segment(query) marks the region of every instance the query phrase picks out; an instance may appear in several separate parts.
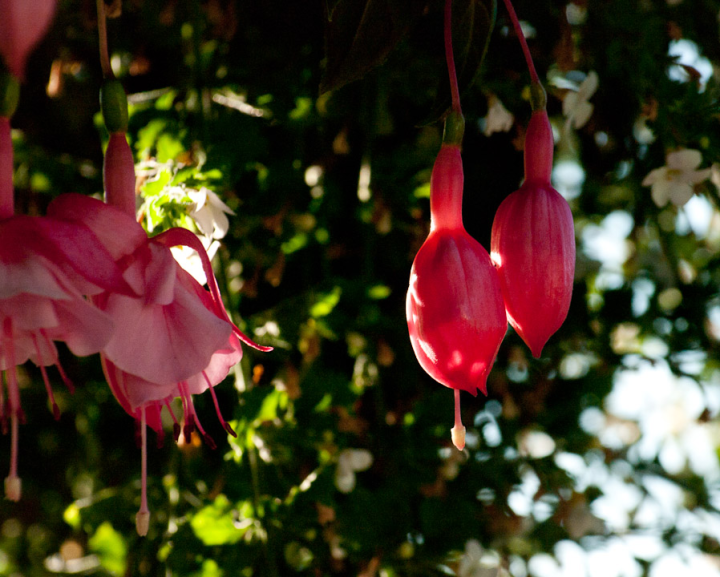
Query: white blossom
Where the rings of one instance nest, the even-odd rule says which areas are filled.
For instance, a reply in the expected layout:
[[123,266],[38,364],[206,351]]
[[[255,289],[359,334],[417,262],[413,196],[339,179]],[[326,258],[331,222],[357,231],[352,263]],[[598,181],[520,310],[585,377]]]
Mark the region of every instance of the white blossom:
[[488,113],[484,119],[484,128],[483,132],[487,137],[496,132],[508,132],[514,123],[514,115],[508,111],[497,96],[491,93],[488,97]]
[[373,464],[373,457],[371,453],[364,449],[344,449],[339,455],[335,478],[335,484],[338,490],[343,493],[350,493],[355,487],[356,481],[355,472],[367,470]]
[[495,552],[489,551],[485,551],[479,542],[475,539],[471,539],[466,542],[465,548],[465,552],[460,560],[457,573],[457,577],[499,577],[501,568],[499,556]]
[[667,154],[665,166],[651,171],[642,182],[642,186],[651,186],[651,195],[653,200],[659,207],[663,207],[670,201],[677,206],[684,206],[694,194],[694,185],[704,181],[711,176],[711,168],[697,170],[702,161],[702,155],[698,150],[690,149],[682,149]]
[[235,214],[219,197],[216,193],[202,186],[199,190],[191,189],[187,189],[186,193],[193,202],[193,206],[191,210],[190,215],[195,221],[201,232],[206,236],[216,239],[224,238],[230,225],[226,214],[234,215]]
[[599,80],[597,73],[594,71],[590,71],[583,82],[579,86],[576,92],[572,91],[567,92],[563,99],[563,113],[566,118],[566,126],[572,125],[576,130],[585,125],[591,116],[594,108],[589,101],[598,88]]
[[[199,284],[204,285],[208,282],[202,266],[201,259],[197,252],[186,246],[171,247],[171,251],[175,259],[181,267],[197,280]],[[199,237],[207,253],[209,259],[211,262],[221,244],[219,242],[208,237],[200,236]]]

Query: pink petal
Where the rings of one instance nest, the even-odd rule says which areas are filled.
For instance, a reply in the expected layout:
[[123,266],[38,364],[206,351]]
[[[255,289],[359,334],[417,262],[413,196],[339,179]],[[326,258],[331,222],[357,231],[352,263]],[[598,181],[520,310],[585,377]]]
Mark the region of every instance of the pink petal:
[[140,300],[113,294],[109,297],[105,309],[116,322],[115,334],[104,350],[107,357],[122,370],[156,383],[178,383],[203,370],[208,364],[213,354],[225,346],[231,333],[231,326],[208,310],[196,296],[188,292],[180,283],[176,283],[174,302],[168,305],[145,304]]
[[55,308],[59,323],[56,328],[45,331],[50,339],[64,341],[75,356],[87,356],[99,352],[110,339],[113,333],[114,325],[110,316],[96,308],[85,299],[80,298],[72,301],[55,302]]
[[147,242],[147,235],[140,225],[132,218],[119,209],[93,198],[74,193],[62,194],[50,203],[47,212],[47,216],[73,222],[80,222],[84,224],[93,232],[116,261],[133,253],[138,248]]

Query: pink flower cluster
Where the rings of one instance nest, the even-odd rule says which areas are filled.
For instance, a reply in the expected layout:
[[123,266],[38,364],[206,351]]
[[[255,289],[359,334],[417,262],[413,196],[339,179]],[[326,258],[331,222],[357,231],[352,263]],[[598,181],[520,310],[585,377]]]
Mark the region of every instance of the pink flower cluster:
[[[106,203],[76,194],[64,194],[52,201],[44,218],[14,214],[13,155],[9,118],[14,110],[0,110],[0,378],[0,421],[3,431],[11,430],[10,472],[5,480],[5,497],[16,502],[21,496],[21,482],[18,473],[19,426],[25,419],[20,402],[17,367],[29,360],[39,366],[56,419],[60,414],[45,367],[56,365],[67,386],[73,387],[60,365],[55,342],[64,342],[75,355],[84,356],[99,353],[108,384],[119,403],[140,425],[142,444],[142,487],[141,506],[136,519],[138,533],[145,536],[150,525],[146,494],[146,425],[162,436],[161,410],[166,406],[175,422],[175,438],[182,430],[168,403],[178,396],[182,401],[184,435],[187,441],[196,428],[210,446],[215,446],[196,416],[192,396],[210,390],[220,422],[230,434],[235,434],[221,415],[213,389],[242,357],[241,342],[265,352],[272,349],[252,343],[230,320],[225,310],[207,254],[198,238],[186,229],[171,229],[150,239],[135,219],[135,178],[132,157],[124,132],[113,132],[106,156],[105,173]],[[54,9],[54,0],[0,0],[0,52],[15,81],[23,78],[26,55],[47,28]],[[199,252],[209,289],[205,289],[174,260],[170,248],[183,245]]]

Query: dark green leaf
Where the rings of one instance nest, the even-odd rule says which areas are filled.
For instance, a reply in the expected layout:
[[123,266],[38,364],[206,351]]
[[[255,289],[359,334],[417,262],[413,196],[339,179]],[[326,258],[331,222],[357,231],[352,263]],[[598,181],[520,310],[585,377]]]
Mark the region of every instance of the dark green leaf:
[[[455,0],[453,4],[452,23],[454,57],[460,92],[472,85],[479,73],[484,58],[495,21],[497,4],[496,0]],[[451,106],[451,95],[447,72],[443,70],[444,77],[440,83],[435,103],[431,112],[422,124],[430,124],[435,122],[446,114]]]
[[396,45],[424,10],[425,2],[418,0],[344,0],[340,2],[328,1],[328,20],[326,24],[326,63],[325,72],[320,84],[320,94],[342,87],[348,83],[358,79],[383,62]]

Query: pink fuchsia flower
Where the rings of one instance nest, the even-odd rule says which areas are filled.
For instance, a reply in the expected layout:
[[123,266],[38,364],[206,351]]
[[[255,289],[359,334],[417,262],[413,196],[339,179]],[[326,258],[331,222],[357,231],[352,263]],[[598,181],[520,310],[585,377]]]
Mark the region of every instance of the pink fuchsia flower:
[[[186,229],[171,229],[151,239],[128,213],[113,206],[79,195],[64,195],[50,205],[48,214],[74,221],[80,219],[97,234],[120,264],[125,280],[141,297],[135,298],[109,291],[94,297],[95,304],[115,321],[115,332],[100,354],[110,387],[121,406],[139,422],[143,446],[141,507],[136,520],[139,535],[147,534],[149,519],[146,494],[146,424],[162,436],[161,409],[166,406],[175,420],[168,403],[177,396],[182,399],[185,426],[183,433],[188,442],[195,427],[211,447],[216,446],[202,426],[195,411],[191,396],[210,390],[220,422],[230,434],[235,434],[221,415],[213,388],[227,376],[229,369],[243,357],[240,341],[265,352],[272,349],[256,344],[243,334],[229,319],[223,306],[209,260],[198,237]],[[200,255],[210,291],[206,290],[174,261],[170,248],[177,245],[190,246]],[[176,420],[175,437],[179,437],[180,427]]]
[[499,207],[493,223],[491,242],[491,255],[498,272],[508,320],[538,359],[549,337],[563,324],[569,310],[572,294],[575,263],[575,243],[573,219],[569,204],[550,184],[553,159],[553,136],[546,110],[534,111],[528,127],[525,143],[525,180],[519,189],[508,196]]
[[56,0],[0,0],[0,51],[10,72],[20,80],[24,80],[26,62],[31,50],[43,36],[47,30],[55,12]]
[[642,182],[642,186],[651,186],[651,195],[653,200],[658,207],[664,207],[669,201],[679,207],[684,206],[692,197],[694,193],[694,186],[710,178],[712,172],[711,168],[697,170],[702,161],[702,155],[698,150],[690,149],[681,149],[667,154],[665,166],[651,171]]
[[14,216],[0,221],[0,372],[5,372],[8,401],[6,406],[0,386],[0,419],[5,430],[8,417],[11,422],[11,461],[10,472],[5,482],[6,496],[13,501],[20,498],[20,480],[17,474],[18,444],[18,422],[25,422],[20,401],[15,367],[30,360],[40,367],[55,417],[59,419],[59,411],[44,367],[56,364],[67,385],[72,389],[72,385],[60,366],[54,341],[64,341],[75,355],[84,356],[96,353],[110,340],[114,324],[109,315],[98,310],[83,295],[97,294],[104,290],[113,290],[119,293],[132,294],[132,290],[124,280],[114,260],[88,228],[81,224],[64,222],[42,217]]
[[486,394],[486,381],[507,328],[507,323],[498,276],[485,249],[465,231],[462,218],[463,169],[459,146],[443,145],[436,160],[431,177],[431,229],[428,237],[418,252],[413,262],[406,302],[406,313],[411,344],[420,365],[433,378],[443,385],[455,390],[455,426],[452,430],[453,441],[460,450],[464,447],[464,430],[460,418],[459,394],[462,389],[476,396],[478,389]]

